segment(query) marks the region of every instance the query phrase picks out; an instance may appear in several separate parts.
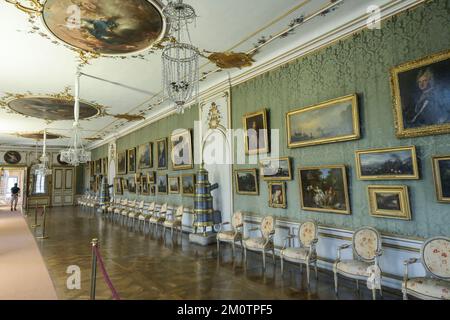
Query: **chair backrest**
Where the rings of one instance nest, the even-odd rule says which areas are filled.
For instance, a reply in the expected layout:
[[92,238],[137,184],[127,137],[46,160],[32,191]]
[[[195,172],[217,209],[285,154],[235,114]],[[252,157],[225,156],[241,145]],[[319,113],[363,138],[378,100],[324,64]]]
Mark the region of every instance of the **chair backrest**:
[[379,233],[375,228],[369,227],[361,227],[355,231],[352,238],[353,246],[353,252],[355,256],[359,259],[364,261],[369,262],[373,261],[376,256],[377,251],[381,250],[381,237]]
[[261,231],[262,235],[264,238],[268,238],[271,233],[275,230],[275,220],[273,216],[267,216],[263,218],[261,222]]
[[182,217],[184,212],[184,206],[180,205],[182,206],[178,206],[174,215],[174,219]]
[[299,227],[298,234],[298,238],[300,242],[303,246],[309,247],[311,244],[313,240],[317,238],[318,230],[317,222],[310,220],[302,223]]
[[139,202],[138,209],[143,209],[144,207],[144,201],[143,200]]
[[161,218],[161,216],[166,214],[167,212],[167,203],[165,203],[160,207],[159,211],[159,215]]
[[126,199],[122,199],[121,205],[124,206],[126,206],[128,202],[128,200]]
[[153,212],[155,209],[155,202],[151,202],[148,206],[148,210],[149,212]]
[[231,220],[231,224],[234,229],[241,227],[243,224],[243,215],[241,211],[235,211],[233,215]]
[[441,279],[450,279],[450,237],[442,237],[440,236],[431,238],[425,241],[421,249],[422,262],[426,270],[433,275]]

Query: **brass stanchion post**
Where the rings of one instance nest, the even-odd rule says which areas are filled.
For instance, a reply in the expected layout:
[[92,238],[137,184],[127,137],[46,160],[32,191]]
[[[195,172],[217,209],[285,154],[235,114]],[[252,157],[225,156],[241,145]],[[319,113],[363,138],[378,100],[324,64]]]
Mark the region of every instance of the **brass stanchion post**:
[[36,201],[35,208],[34,221],[34,225],[31,226],[31,228],[35,228],[41,225],[37,223],[37,215],[38,201]]
[[94,238],[91,242],[92,248],[92,257],[91,276],[91,285],[90,296],[90,300],[95,300],[96,286],[97,263],[97,258],[95,250],[98,244],[98,239]]
[[47,239],[48,237],[48,235],[47,237],[45,233],[46,225],[46,207],[44,204],[43,209],[43,219],[42,230],[42,234],[39,238],[38,236],[37,239]]

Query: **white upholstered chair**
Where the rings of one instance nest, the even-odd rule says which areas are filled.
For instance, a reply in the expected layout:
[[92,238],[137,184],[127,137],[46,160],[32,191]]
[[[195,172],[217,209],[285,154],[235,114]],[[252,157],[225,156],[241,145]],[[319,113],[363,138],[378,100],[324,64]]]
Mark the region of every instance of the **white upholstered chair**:
[[261,252],[263,257],[263,269],[266,265],[265,258],[266,251],[272,251],[273,261],[275,264],[275,255],[274,248],[273,237],[275,233],[275,218],[271,216],[267,216],[262,219],[259,229],[258,227],[249,229],[249,231],[253,231],[260,230],[261,237],[251,237],[244,240],[244,257],[245,263],[247,260],[247,250]]
[[[409,295],[422,299],[431,300],[450,300],[450,238],[446,237],[434,237],[425,241],[421,249],[421,258],[412,258],[404,262],[405,268],[402,290],[404,300],[407,300]],[[427,273],[427,276],[421,277],[409,278],[408,273],[408,265],[421,262]]]
[[[355,231],[352,238],[352,244],[341,245],[337,251],[337,259],[334,264],[333,268],[334,274],[335,289],[336,295],[338,292],[338,274],[356,280],[357,287],[359,288],[358,280],[367,280],[371,275],[368,270],[371,267],[379,268],[378,257],[382,255],[381,241],[381,237],[378,231],[371,227],[362,227]],[[347,249],[352,247],[353,255],[353,259],[343,260],[341,258],[341,250]],[[376,299],[376,288],[374,286],[372,292],[373,299]],[[382,291],[380,286],[380,293],[382,296]],[[380,271],[380,280],[381,278],[381,269]]]
[[[280,252],[281,266],[281,271],[283,274],[284,268],[284,260],[300,264],[300,270],[302,269],[302,265],[305,264],[307,272],[307,283],[310,284],[310,265],[314,264],[316,279],[317,277],[317,261],[316,244],[318,241],[317,234],[318,236],[318,228],[316,222],[312,221],[307,221],[302,223],[299,227],[297,236],[292,235],[287,236],[284,245]],[[299,247],[287,247],[291,240],[296,237],[297,237],[300,245]]]
[[178,206],[176,210],[172,210],[171,213],[166,216],[170,216],[170,219],[168,218],[163,222],[164,232],[165,235],[166,229],[171,229],[171,237],[173,237],[174,230],[179,230],[181,235],[182,227],[182,220],[184,212],[184,206],[180,205],[182,206]]
[[154,229],[156,233],[158,230],[158,225],[164,223],[164,221],[165,221],[168,208],[168,207],[167,203],[165,203],[160,206],[159,210],[155,211],[155,212],[149,220],[149,225],[154,224]]
[[133,210],[132,210],[128,213],[128,217],[129,223],[131,220],[131,227],[134,228],[135,228],[136,223],[134,222],[138,221],[138,217],[141,213],[144,207],[144,201],[142,200],[137,203],[136,204]]
[[149,206],[144,206],[142,213],[138,216],[139,223],[140,225],[142,221],[142,231],[145,232],[145,227],[147,222],[153,215],[155,211],[156,206],[156,202],[152,202],[147,205]]
[[228,231],[223,230],[223,226],[230,224],[230,222],[224,222],[220,223],[219,229],[217,235],[217,251],[219,254],[220,248],[220,242],[226,242],[231,243],[232,247],[233,258],[235,255],[235,242],[239,240],[243,248],[242,238],[243,216],[242,211],[238,211],[233,214],[231,221],[231,230],[226,230]]

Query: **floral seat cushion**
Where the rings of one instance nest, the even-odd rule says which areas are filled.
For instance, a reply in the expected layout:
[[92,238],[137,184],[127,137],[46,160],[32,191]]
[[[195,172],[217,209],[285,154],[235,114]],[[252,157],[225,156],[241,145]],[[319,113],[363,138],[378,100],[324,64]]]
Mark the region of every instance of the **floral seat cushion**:
[[[264,244],[266,243],[266,239],[261,237],[256,237],[258,238],[250,238],[245,240],[244,243],[246,248],[252,249],[256,249],[260,250],[264,249]],[[267,246],[266,247],[267,249]]]
[[153,216],[148,220],[152,223],[154,223],[158,222],[158,220],[159,218],[155,216]]
[[408,280],[406,285],[408,290],[412,291],[428,296],[432,298],[450,300],[450,282],[444,280],[432,278],[413,278]]
[[337,271],[341,271],[348,274],[360,276],[370,276],[367,272],[368,267],[372,265],[373,264],[357,260],[341,260],[336,266]]
[[450,279],[450,242],[447,238],[438,239],[440,238],[430,241],[424,245],[423,252],[423,261],[427,269],[432,273],[438,277]]
[[283,257],[285,257],[289,259],[298,260],[306,260],[309,250],[308,248],[286,248],[282,253]]
[[166,222],[165,220],[163,224],[166,228],[167,227],[171,228],[174,224],[174,221],[172,220],[166,220]]
[[[227,241],[233,241],[235,238],[235,237],[236,233],[233,231],[222,231],[217,234],[217,238],[218,240]],[[237,239],[239,235],[239,233],[238,232],[238,235],[236,237]]]

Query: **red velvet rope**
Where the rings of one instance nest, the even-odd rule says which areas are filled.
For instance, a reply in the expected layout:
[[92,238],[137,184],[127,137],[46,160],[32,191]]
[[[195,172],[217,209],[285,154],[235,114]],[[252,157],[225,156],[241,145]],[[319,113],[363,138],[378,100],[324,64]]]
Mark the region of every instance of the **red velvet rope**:
[[120,298],[117,292],[112,283],[111,279],[110,279],[108,274],[104,265],[104,263],[98,248],[97,246],[94,246],[94,251],[97,257],[98,262],[103,276],[106,283],[110,289],[114,300],[120,300]]

